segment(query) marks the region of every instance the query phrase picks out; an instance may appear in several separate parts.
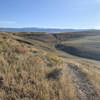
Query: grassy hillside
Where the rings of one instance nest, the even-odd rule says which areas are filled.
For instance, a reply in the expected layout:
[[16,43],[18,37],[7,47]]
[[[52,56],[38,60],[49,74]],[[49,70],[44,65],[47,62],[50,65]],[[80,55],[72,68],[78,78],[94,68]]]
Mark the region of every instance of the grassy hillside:
[[[65,74],[63,70],[62,63],[62,59],[61,59],[55,55],[55,50],[46,43],[35,40],[31,40],[21,37],[11,34],[4,32],[0,32],[0,99],[3,100],[65,100],[65,98],[68,100],[73,100],[74,96],[74,87],[71,83],[71,78],[68,76],[65,80],[65,78],[67,74],[67,71],[65,76]],[[43,48],[48,48],[48,50],[46,49]],[[50,51],[49,49],[50,47]]]
[[[66,51],[68,50],[71,51],[68,48],[66,49],[67,46],[71,46],[73,45],[78,47],[82,44],[77,44],[80,43],[85,43],[80,40],[82,42],[78,42],[77,38],[72,39],[68,41],[66,41],[67,37],[63,42],[63,37],[65,38],[65,34],[68,35],[67,33],[61,34],[63,35],[62,39],[58,39],[58,37],[54,35],[56,34],[38,33],[31,32],[27,33],[21,32],[22,33],[14,32],[2,32],[1,30],[0,35],[0,99],[3,100],[99,100],[100,89],[99,84],[100,84],[100,80],[98,76],[100,76],[100,69],[99,65],[100,65],[98,62],[85,59],[78,58],[72,55],[70,55],[71,53]],[[88,42],[95,40],[93,37],[89,40],[87,39]],[[61,46],[60,48],[55,47],[58,45],[64,45],[65,47]],[[84,38],[83,34],[82,37],[78,37],[78,39],[82,39]],[[99,42],[99,38],[96,37],[96,41],[97,39]],[[84,82],[84,85],[81,83]],[[87,51],[90,49],[86,49]],[[63,56],[64,54],[65,58]],[[58,36],[60,35],[59,33]],[[93,98],[95,99],[90,99]]]
[[93,30],[95,31],[89,31],[75,32],[69,32],[65,33],[67,32],[57,34],[53,33],[55,34],[51,34],[58,40],[61,41],[65,41],[69,40],[78,39],[84,37],[91,36],[95,36],[100,35],[100,30],[95,30],[97,31]]
[[96,60],[100,60],[100,35],[96,35],[94,36],[88,36],[77,39],[75,39],[75,38],[70,41],[70,39],[68,42],[68,40],[61,43],[62,44],[57,44],[56,47],[58,49],[73,55],[76,56],[80,57],[85,58]]

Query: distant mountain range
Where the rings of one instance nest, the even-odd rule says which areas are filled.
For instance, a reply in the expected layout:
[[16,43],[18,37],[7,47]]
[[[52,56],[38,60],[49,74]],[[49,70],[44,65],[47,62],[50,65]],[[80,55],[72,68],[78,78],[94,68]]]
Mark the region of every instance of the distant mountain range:
[[5,31],[14,32],[45,32],[52,33],[65,32],[77,32],[84,31],[93,30],[91,29],[64,29],[50,28],[33,28],[35,27],[31,28],[26,28],[28,27],[24,28],[0,28],[1,31]]

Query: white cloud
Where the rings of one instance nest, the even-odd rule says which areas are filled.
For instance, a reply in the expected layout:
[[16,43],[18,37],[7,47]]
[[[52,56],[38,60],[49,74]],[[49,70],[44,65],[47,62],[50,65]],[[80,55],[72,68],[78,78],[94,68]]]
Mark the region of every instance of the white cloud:
[[87,27],[83,27],[73,28],[76,29],[100,29],[100,26],[90,26],[92,27],[89,26]]
[[14,21],[0,21],[0,24],[16,24],[16,22]]
[[96,26],[95,29],[100,29],[100,26]]

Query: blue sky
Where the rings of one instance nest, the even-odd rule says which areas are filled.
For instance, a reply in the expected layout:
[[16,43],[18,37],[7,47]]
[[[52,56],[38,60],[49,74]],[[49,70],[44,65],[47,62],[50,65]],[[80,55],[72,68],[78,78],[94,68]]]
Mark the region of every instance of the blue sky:
[[100,0],[0,0],[0,27],[35,27],[52,28],[99,28],[100,30]]

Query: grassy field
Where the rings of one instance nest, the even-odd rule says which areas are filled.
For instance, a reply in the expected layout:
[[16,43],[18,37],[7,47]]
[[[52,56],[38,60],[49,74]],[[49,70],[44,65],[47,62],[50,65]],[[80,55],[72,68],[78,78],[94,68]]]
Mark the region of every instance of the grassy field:
[[[99,37],[98,31],[95,36],[93,36],[93,32],[91,36],[90,35],[91,32],[88,33],[89,36],[84,36],[80,34],[82,33],[78,33],[78,37],[76,37],[73,32],[69,38],[69,33],[63,33],[61,34],[65,36],[59,37],[60,34],[57,35],[38,32],[38,33],[31,32],[27,33],[23,32],[19,33],[15,32],[2,32],[1,30],[0,35],[0,100],[99,100],[100,88],[99,86],[100,82],[99,75],[100,77],[100,69],[98,60],[100,59],[99,57],[100,51],[99,53],[100,48],[99,41]],[[89,93],[84,86],[82,86],[82,78],[84,81],[84,85],[85,83],[86,87],[91,86],[87,89],[89,89],[93,91],[93,97],[91,92]],[[75,75],[75,77],[79,81],[75,82],[74,81],[74,77],[72,76]],[[83,87],[85,90],[79,89]],[[66,36],[64,35],[67,35],[65,39],[62,38]],[[84,95],[84,98],[82,99],[82,95]],[[73,71],[73,75],[71,74],[72,70]],[[75,52],[76,49],[78,50],[79,51]],[[83,52],[81,56],[80,52]],[[85,79],[83,76],[81,75],[85,75]],[[73,51],[75,54],[71,53]],[[80,54],[78,56],[77,53],[79,53]],[[94,98],[95,99],[90,99],[90,98]],[[77,48],[74,50],[73,48]],[[72,47],[70,48],[67,47]],[[93,59],[91,60],[88,59]],[[79,86],[80,88],[77,87]]]

